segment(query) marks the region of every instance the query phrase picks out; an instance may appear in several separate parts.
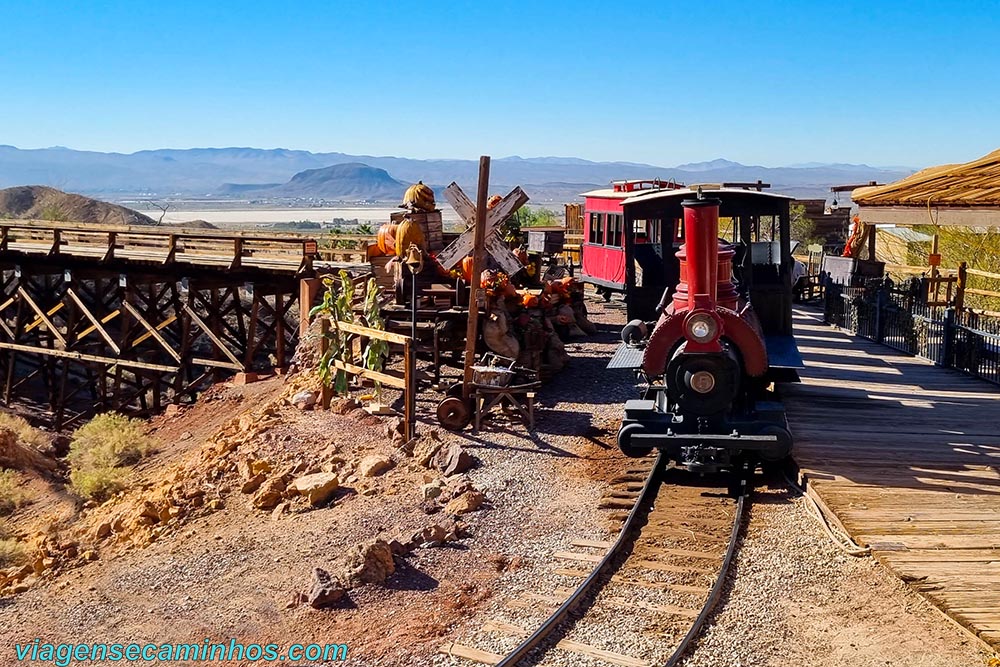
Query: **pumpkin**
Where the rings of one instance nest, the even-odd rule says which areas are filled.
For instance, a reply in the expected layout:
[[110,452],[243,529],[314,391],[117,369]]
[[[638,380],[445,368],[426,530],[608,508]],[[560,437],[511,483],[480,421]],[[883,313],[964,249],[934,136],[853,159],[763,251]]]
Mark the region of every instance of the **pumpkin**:
[[402,205],[404,207],[427,212],[431,212],[435,210],[435,200],[433,190],[419,180],[418,183],[411,186],[407,189],[404,195]]
[[539,303],[539,296],[529,293],[527,293],[523,296],[522,303],[525,308],[534,308],[538,307]]
[[395,238],[397,231],[397,224],[390,222],[380,226],[377,233],[376,245],[383,255],[391,255],[395,254]]
[[403,221],[397,228],[395,247],[395,252],[398,257],[402,258],[406,256],[408,250],[411,245],[416,245],[422,250],[426,250],[424,233],[419,224],[407,217]]
[[465,282],[470,285],[472,281],[472,273],[474,260],[472,255],[468,255],[461,261],[461,273]]

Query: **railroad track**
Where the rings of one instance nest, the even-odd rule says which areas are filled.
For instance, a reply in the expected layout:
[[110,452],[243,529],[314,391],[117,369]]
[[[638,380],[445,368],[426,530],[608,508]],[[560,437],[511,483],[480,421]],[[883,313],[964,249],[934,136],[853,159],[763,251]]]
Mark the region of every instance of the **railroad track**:
[[[609,664],[624,667],[673,667],[681,662],[720,598],[733,557],[748,503],[745,483],[738,498],[732,498],[727,479],[697,479],[689,473],[668,470],[662,457],[644,460],[645,466],[634,468],[616,480],[601,506],[611,512],[610,519],[622,522],[616,541],[574,540],[566,550],[552,554],[559,565],[552,573],[579,582],[573,587],[557,588],[550,594],[528,593],[508,604],[522,617],[546,608],[555,610],[530,630],[525,622],[486,621],[480,634],[515,637],[521,640],[513,650],[500,654],[457,643],[446,644],[440,650],[454,658],[501,667],[524,665],[567,664],[557,658],[560,652],[568,652],[587,664]],[[615,627],[634,627],[656,637],[654,658],[647,646],[642,657],[623,653],[606,631]]]

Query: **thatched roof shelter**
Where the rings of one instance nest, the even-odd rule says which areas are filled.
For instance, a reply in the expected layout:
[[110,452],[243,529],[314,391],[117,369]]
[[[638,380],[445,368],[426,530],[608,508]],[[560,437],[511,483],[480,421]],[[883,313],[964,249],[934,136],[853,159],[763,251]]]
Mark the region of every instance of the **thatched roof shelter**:
[[943,165],[925,169],[891,184],[858,188],[852,191],[852,198],[859,206],[859,215],[862,222],[874,224],[919,225],[938,225],[979,227],[1000,226],[1000,149],[981,158],[964,164]]

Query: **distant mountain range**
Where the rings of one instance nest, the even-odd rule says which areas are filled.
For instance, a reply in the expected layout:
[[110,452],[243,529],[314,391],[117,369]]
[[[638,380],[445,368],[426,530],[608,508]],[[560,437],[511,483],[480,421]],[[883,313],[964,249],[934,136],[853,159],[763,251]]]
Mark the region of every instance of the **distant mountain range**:
[[[440,159],[425,160],[279,149],[231,148],[159,149],[128,154],[81,151],[60,147],[26,150],[0,145],[0,188],[17,185],[44,185],[111,198],[140,194],[159,197],[183,196],[320,198],[353,200],[368,199],[394,199],[405,185],[420,180],[438,187],[456,180],[470,194],[476,187],[478,164],[476,160]],[[572,200],[578,193],[621,179],[650,178],[672,179],[688,184],[764,180],[772,185],[772,190],[797,196],[824,197],[832,185],[877,181],[881,183],[897,180],[913,170],[876,168],[865,165],[807,163],[802,165],[775,168],[747,165],[722,159],[667,167],[628,162],[595,162],[573,157],[522,158],[517,156],[492,160],[491,188],[497,192],[520,184],[536,202]]]

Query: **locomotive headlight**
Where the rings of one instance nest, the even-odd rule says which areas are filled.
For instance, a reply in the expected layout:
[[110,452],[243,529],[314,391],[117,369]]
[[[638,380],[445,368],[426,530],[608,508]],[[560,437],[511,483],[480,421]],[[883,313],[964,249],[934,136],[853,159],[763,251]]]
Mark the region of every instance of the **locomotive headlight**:
[[708,371],[698,371],[691,375],[688,381],[691,388],[697,392],[703,394],[710,393],[715,387],[716,381],[714,375]]
[[707,343],[715,339],[718,333],[718,324],[711,315],[705,313],[703,314],[696,314],[688,318],[686,325],[686,332],[688,337],[692,340],[699,343]]

